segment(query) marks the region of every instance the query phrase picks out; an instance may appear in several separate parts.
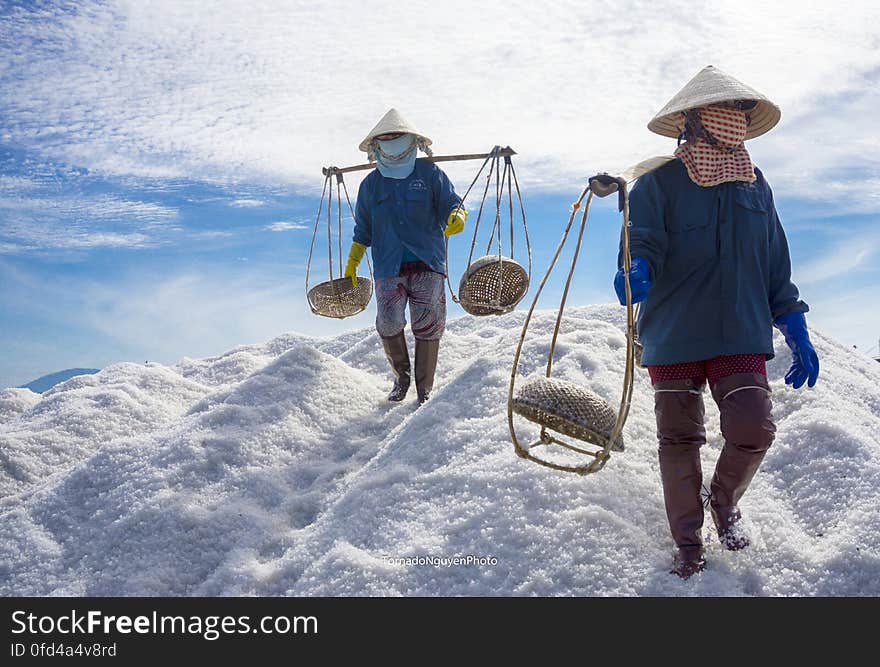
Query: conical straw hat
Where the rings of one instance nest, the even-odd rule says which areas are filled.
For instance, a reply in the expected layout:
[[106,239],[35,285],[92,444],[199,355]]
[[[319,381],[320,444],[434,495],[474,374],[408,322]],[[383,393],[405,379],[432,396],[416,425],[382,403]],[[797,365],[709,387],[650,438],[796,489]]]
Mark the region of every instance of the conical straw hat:
[[746,112],[750,119],[745,139],[754,138],[770,130],[779,122],[781,115],[780,108],[765,96],[731,76],[710,65],[704,68],[683,87],[657,114],[648,124],[648,129],[658,134],[675,138],[679,138],[683,125],[682,112],[689,110],[723,102],[740,101],[756,101],[756,106]]
[[424,140],[426,146],[432,145],[432,140],[420,132],[410,123],[395,109],[391,108],[370,132],[359,145],[359,150],[369,152],[371,141],[377,136],[385,134],[399,132],[413,134]]

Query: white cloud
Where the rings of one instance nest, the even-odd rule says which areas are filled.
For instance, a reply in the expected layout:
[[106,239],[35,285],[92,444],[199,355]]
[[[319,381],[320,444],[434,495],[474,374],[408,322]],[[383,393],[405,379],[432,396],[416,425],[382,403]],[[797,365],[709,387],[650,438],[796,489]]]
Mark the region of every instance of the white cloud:
[[[0,101],[0,135],[53,158],[117,174],[274,182],[314,190],[322,165],[359,163],[358,141],[388,107],[395,106],[434,138],[439,153],[483,150],[500,141],[519,150],[519,175],[531,186],[572,192],[587,173],[624,165],[646,155],[670,151],[671,143],[646,131],[645,122],[701,67],[712,62],[774,98],[783,109],[783,122],[771,135],[754,142],[753,151],[781,193],[804,194],[874,211],[880,208],[873,189],[880,174],[873,112],[880,104],[877,82],[880,60],[876,31],[880,10],[874,1],[852,2],[839,12],[801,2],[712,2],[699,5],[684,1],[603,3],[563,2],[512,5],[507,2],[412,2],[395,7],[393,27],[379,38],[365,27],[389,10],[380,0],[329,6],[306,2],[216,2],[209,13],[195,2],[118,0],[80,3],[76,11],[12,9],[0,20],[2,33],[16,36],[0,47],[4,95]],[[473,166],[449,167],[456,180],[465,181]],[[853,170],[840,179],[841,164]]]
[[13,193],[19,193],[31,191],[39,188],[40,184],[32,179],[24,177],[0,174],[0,194]]
[[230,206],[238,208],[255,208],[264,206],[267,203],[264,201],[259,199],[249,198],[239,198],[241,199],[236,199],[230,202]]
[[187,239],[192,240],[211,240],[216,239],[231,238],[235,236],[234,232],[227,230],[202,230],[200,231],[191,231],[186,234]]
[[[6,290],[4,298],[10,309],[25,318],[42,322],[50,331],[63,332],[76,325],[76,341],[100,341],[100,345],[88,344],[89,363],[99,365],[119,360],[147,359],[170,363],[184,355],[197,357],[221,353],[239,344],[265,341],[289,331],[312,335],[324,335],[371,325],[376,312],[372,306],[362,314],[342,321],[313,316],[306,303],[302,267],[293,266],[248,268],[247,258],[239,257],[239,269],[197,268],[182,273],[115,275],[112,281],[73,277],[63,281],[47,281],[37,272],[0,261],[0,269]],[[68,345],[52,345],[40,354],[41,363],[47,368],[82,365],[82,359],[71,352]],[[39,345],[39,340],[14,340],[16,346]],[[12,365],[13,359],[5,359],[0,370]]]
[[824,283],[830,279],[846,275],[852,275],[862,269],[876,270],[876,266],[871,266],[871,261],[880,255],[880,235],[876,231],[866,232],[862,231],[838,241],[825,248],[821,255],[812,260],[798,264],[795,268],[797,276],[797,285],[811,285]]
[[32,184],[24,195],[17,196],[0,194],[0,235],[5,239],[0,252],[19,252],[36,248],[60,248],[77,249],[101,247],[148,247],[160,244],[178,229],[171,224],[179,218],[178,209],[149,202],[135,201],[113,195],[91,195],[71,193],[59,193],[41,184]]
[[269,224],[263,228],[266,230],[276,232],[280,232],[296,230],[304,230],[309,229],[309,226],[299,222],[290,222],[280,221]]

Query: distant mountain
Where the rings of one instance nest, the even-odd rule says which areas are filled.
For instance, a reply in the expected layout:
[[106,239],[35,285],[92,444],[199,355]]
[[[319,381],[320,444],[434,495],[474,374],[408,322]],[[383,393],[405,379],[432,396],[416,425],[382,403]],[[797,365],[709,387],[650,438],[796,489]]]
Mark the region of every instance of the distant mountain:
[[26,388],[36,393],[42,393],[49,390],[50,388],[73,377],[81,375],[88,375],[97,373],[101,369],[77,368],[71,368],[43,376],[18,388]]

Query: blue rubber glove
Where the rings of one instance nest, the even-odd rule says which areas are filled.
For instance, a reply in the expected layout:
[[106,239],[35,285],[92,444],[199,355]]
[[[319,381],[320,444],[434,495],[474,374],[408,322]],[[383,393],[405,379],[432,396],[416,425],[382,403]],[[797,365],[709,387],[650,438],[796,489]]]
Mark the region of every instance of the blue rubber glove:
[[792,352],[792,365],[785,377],[786,384],[791,384],[794,389],[799,389],[806,381],[809,387],[813,387],[816,383],[819,373],[819,362],[817,354],[810,340],[804,314],[800,312],[784,314],[773,322],[784,336],[787,344]]
[[[633,303],[639,303],[645,299],[651,286],[650,271],[647,261],[640,257],[633,257],[631,260],[631,268],[629,277],[631,294]],[[614,280],[614,288],[618,297],[620,305],[626,305],[626,295],[625,288],[624,269],[620,268],[617,273]]]

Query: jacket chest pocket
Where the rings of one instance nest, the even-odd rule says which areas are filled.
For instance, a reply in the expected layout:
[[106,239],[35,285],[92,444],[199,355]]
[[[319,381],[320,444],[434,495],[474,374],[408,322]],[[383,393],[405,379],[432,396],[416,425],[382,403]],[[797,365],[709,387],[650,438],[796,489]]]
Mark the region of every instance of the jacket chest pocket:
[[431,200],[426,189],[408,189],[404,198],[404,203],[406,215],[409,222],[420,226],[429,224],[431,217]]
[[743,217],[750,219],[755,218],[766,219],[768,211],[768,207],[765,199],[760,192],[749,188],[737,187],[734,193],[735,214],[738,218]]
[[757,243],[763,248],[767,242],[769,223],[769,205],[762,193],[753,189],[739,187],[734,191],[734,203],[732,212],[734,217],[733,221],[740,243],[747,246]]

